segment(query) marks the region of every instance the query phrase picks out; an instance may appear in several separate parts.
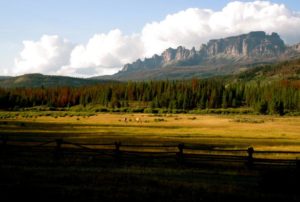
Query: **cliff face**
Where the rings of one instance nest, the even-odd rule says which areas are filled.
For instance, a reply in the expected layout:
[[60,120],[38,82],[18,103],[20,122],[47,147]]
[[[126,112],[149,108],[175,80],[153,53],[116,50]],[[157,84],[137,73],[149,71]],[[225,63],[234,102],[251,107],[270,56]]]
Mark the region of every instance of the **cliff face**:
[[300,52],[300,42],[299,44],[293,45],[292,48],[294,51]]
[[131,64],[126,64],[122,70],[120,70],[124,72],[127,71],[133,71],[139,69],[139,70],[146,69],[152,69],[157,68],[163,65],[163,61],[161,56],[155,55],[151,58],[147,58],[143,61],[139,59]]
[[195,49],[194,47],[190,50],[184,48],[184,47],[180,46],[176,49],[170,48],[166,50],[159,56],[160,55],[155,55],[151,58],[147,58],[143,61],[139,59],[131,64],[126,64],[122,70],[123,72],[126,71],[130,71],[148,69],[146,70],[153,69],[163,67],[171,65],[175,65],[180,62],[192,60],[196,58],[198,54]]
[[186,60],[193,59],[197,54],[197,53],[194,47],[190,50],[183,48],[185,47],[180,46],[176,49],[174,49],[170,48],[163,52],[162,55],[162,59],[164,64],[174,62]]
[[252,57],[272,57],[277,56],[281,54],[285,51],[285,45],[277,33],[273,33],[270,35],[266,35],[265,32],[251,32],[251,33],[234,37],[224,38],[226,39],[213,40],[209,41],[207,45],[201,47],[205,50],[201,50],[206,53],[206,56],[211,57],[215,56],[219,54],[222,54],[235,57],[237,56]]
[[[207,44],[203,44],[198,52],[194,47],[190,50],[180,46],[177,49],[169,48],[160,55],[155,55],[142,61],[140,59],[131,64],[127,64],[120,72],[129,72],[139,70],[148,70],[165,68],[170,67],[203,66],[207,66],[219,64],[221,65],[225,62],[228,66],[232,60],[241,64],[245,63],[249,64],[252,61],[256,63],[259,62],[264,62],[279,59],[277,58],[287,54],[291,49],[286,46],[283,41],[277,33],[273,33],[269,35],[261,31],[257,32],[249,32],[251,33],[237,36],[214,40],[210,40]],[[294,52],[298,50],[300,53],[300,45],[299,45],[292,48]]]

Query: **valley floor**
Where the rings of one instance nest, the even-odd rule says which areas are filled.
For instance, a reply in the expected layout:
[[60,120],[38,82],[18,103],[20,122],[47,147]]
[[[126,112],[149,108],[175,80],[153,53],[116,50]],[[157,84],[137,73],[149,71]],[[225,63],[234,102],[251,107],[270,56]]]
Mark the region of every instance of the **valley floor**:
[[[299,201],[300,197],[297,187],[300,177],[298,163],[288,166],[275,166],[265,165],[249,167],[242,163],[236,164],[201,162],[197,164],[178,163],[174,157],[166,159],[136,158],[121,161],[110,157],[101,156],[91,157],[79,154],[66,156],[59,159],[55,158],[52,150],[35,148],[27,149],[26,145],[33,141],[40,142],[60,139],[78,144],[98,143],[103,144],[119,141],[123,144],[140,145],[166,145],[182,143],[186,145],[211,147],[219,149],[246,149],[251,146],[257,151],[300,151],[300,117],[258,116],[250,115],[226,116],[204,115],[188,115],[116,114],[98,114],[94,116],[83,115],[79,116],[41,116],[34,114],[29,118],[19,114],[0,120],[0,135],[7,138],[7,146],[1,145],[0,156],[0,190],[3,201],[11,201],[15,199],[25,199],[49,201],[57,200],[78,201],[118,201],[127,199],[134,201],[250,201],[262,199],[268,201],[279,199],[287,201]],[[299,154],[272,154],[254,154],[254,158],[290,159],[295,161]],[[146,148],[134,150],[141,152],[178,152],[165,148],[152,149]]]

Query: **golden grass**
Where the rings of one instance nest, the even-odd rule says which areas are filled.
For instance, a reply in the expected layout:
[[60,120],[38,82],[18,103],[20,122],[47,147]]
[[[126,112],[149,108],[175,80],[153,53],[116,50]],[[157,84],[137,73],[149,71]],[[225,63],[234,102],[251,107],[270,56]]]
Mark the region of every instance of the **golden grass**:
[[[34,116],[34,118],[24,118],[19,116],[13,119],[6,119],[7,125],[0,124],[0,129],[2,133],[8,132],[14,134],[31,133],[37,136],[42,135],[65,136],[73,140],[83,141],[108,142],[121,141],[127,143],[157,143],[162,144],[183,142],[189,144],[202,144],[230,148],[245,148],[252,146],[257,150],[271,150],[300,151],[300,117],[287,117],[269,116],[247,115],[230,116],[214,115],[169,115],[157,116],[149,114],[98,114],[95,116],[87,117],[67,116],[63,117],[39,116]],[[139,117],[143,123],[139,123],[134,120]],[[125,117],[130,121],[124,122]],[[18,124],[22,121],[25,125]]]

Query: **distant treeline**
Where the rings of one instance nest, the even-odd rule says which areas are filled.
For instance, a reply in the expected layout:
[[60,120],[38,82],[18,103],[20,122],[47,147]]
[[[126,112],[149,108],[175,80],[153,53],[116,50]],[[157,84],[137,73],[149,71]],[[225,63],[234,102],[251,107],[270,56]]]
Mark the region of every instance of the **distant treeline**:
[[279,114],[283,115],[286,112],[300,112],[300,80],[286,80],[269,82],[265,81],[233,82],[229,82],[223,79],[213,79],[201,80],[193,79],[182,81],[149,81],[141,82],[111,83],[82,87],[33,88],[0,89],[0,105],[2,109],[8,109],[13,110],[19,108],[39,106],[46,105],[50,107],[71,107],[77,105],[85,106],[91,104],[100,105],[107,108],[116,108],[133,107],[132,103],[139,103],[146,108],[151,109],[159,108],[184,110],[229,108],[248,107],[253,109],[262,114]]

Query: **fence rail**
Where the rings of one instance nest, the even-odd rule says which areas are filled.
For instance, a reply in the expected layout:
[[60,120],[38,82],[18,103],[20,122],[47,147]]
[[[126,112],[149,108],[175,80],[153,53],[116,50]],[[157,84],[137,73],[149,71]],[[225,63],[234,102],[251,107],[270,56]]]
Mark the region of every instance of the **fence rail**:
[[[15,147],[28,149],[31,148],[48,148],[48,150],[53,150],[56,158],[61,158],[65,152],[74,153],[78,153],[82,154],[87,153],[92,156],[99,155],[109,156],[117,159],[142,157],[141,158],[146,156],[154,158],[174,158],[180,163],[184,163],[188,160],[195,161],[233,162],[241,162],[246,164],[248,168],[252,168],[255,165],[263,165],[267,164],[272,165],[292,165],[300,169],[300,151],[264,151],[256,150],[252,147],[245,149],[221,149],[210,146],[188,146],[183,143],[164,145],[150,144],[146,145],[126,144],[122,144],[122,142],[106,143],[78,143],[67,141],[63,139],[47,140],[48,141],[36,140],[23,140],[9,139],[7,135],[1,135],[0,140],[3,142],[0,145],[1,151],[5,151],[10,147]],[[293,159],[285,159],[263,158],[253,157],[256,155],[269,155],[267,154],[278,155],[293,155]],[[145,151],[147,149],[161,149],[161,151]],[[171,151],[162,151],[166,149],[173,150]],[[69,150],[72,146],[73,150]]]

